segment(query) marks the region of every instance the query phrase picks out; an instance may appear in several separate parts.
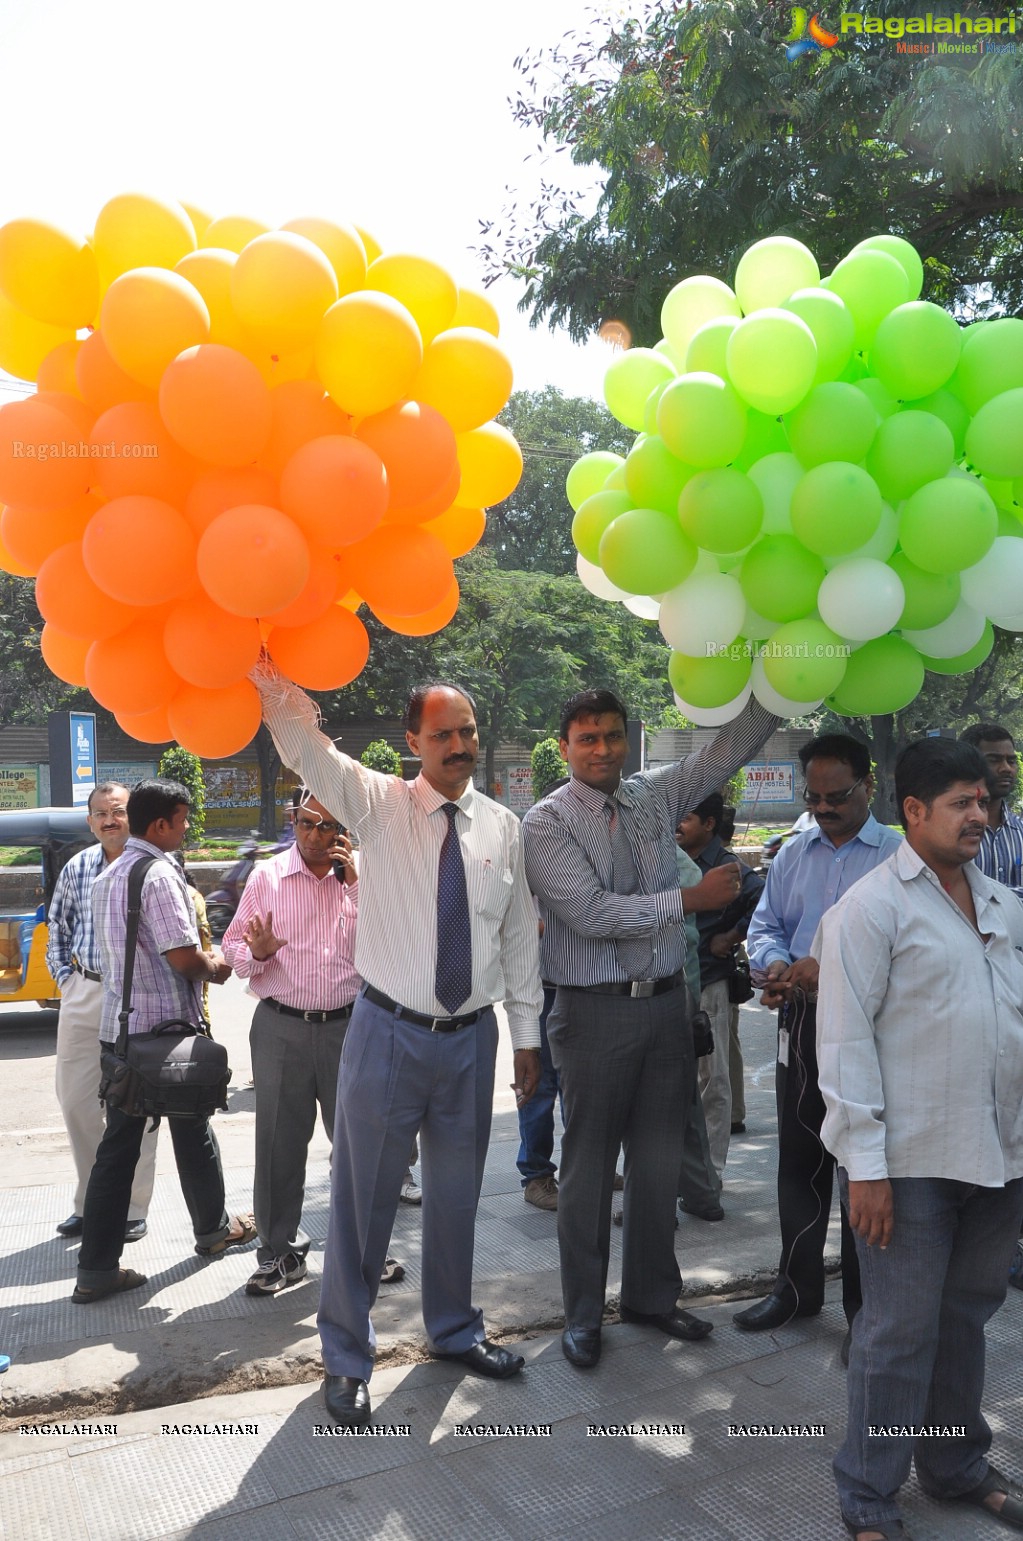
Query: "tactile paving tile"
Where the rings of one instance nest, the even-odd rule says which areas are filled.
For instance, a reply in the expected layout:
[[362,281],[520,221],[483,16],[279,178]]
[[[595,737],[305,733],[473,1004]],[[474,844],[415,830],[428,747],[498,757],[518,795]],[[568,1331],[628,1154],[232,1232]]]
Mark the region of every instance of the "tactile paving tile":
[[[384,1538],[388,1541],[519,1541],[520,1533],[509,1529],[480,1506],[444,1465],[435,1461],[415,1465],[398,1482],[392,1473],[382,1473],[321,1491],[289,1509],[291,1527],[302,1541],[366,1541],[370,1538]],[[533,1541],[537,1538],[537,1516],[543,1505],[535,1471],[531,1480]],[[541,1534],[554,1536],[544,1520]]]
[[409,1436],[315,1436],[313,1426],[330,1424],[319,1389],[282,1422],[260,1456],[259,1469],[280,1499],[289,1498],[337,1484],[340,1478],[355,1479],[402,1467],[423,1459],[429,1451],[429,1430],[426,1418],[407,1412],[398,1393],[373,1398],[372,1423],[377,1426],[408,1423],[412,1426]]
[[0,1534],[12,1541],[19,1541],[31,1537],[33,1541],[62,1541],[87,1535],[85,1511],[75,1486],[70,1462],[66,1459],[7,1476],[0,1482]]
[[726,1482],[702,1481],[685,1495],[736,1541],[760,1541],[769,1536],[785,1537],[787,1541],[836,1541],[846,1534],[840,1518],[828,1453],[821,1450],[822,1440],[786,1440],[784,1461],[768,1452],[755,1462],[748,1459],[742,1469],[730,1470]]
[[[296,1533],[289,1523],[287,1504],[279,1502],[270,1506],[232,1516],[218,1516],[209,1522],[166,1533],[160,1541],[295,1541]],[[129,1533],[124,1541],[133,1541]]]

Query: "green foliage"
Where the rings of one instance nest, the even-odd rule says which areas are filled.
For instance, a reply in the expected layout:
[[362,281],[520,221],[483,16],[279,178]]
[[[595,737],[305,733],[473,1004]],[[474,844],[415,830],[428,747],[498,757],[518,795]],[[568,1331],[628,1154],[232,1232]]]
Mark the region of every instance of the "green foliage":
[[191,803],[188,817],[190,826],[185,845],[192,847],[201,844],[204,838],[206,805],[204,772],[199,757],[180,746],[174,746],[164,751],[159,761],[158,774],[161,778],[177,781],[184,785],[190,793]]
[[550,737],[536,743],[531,752],[532,785],[534,800],[538,801],[545,796],[548,789],[566,774],[566,765],[561,756],[558,738]]
[[402,774],[402,761],[399,753],[384,738],[373,741],[367,745],[360,758],[362,765],[384,774],[391,774],[401,778]]
[[737,807],[743,799],[745,793],[746,779],[745,769],[741,768],[722,786],[722,794],[726,806]]
[[[525,284],[521,308],[582,340],[609,318],[625,322],[639,344],[657,340],[662,298],[676,281],[702,271],[730,280],[745,247],[766,235],[786,234],[807,242],[825,273],[866,234],[890,230],[911,240],[926,261],[925,298],[964,311],[1018,313],[1023,303],[1023,266],[1019,257],[1023,220],[1023,54],[902,57],[891,40],[867,36],[789,63],[784,48],[793,12],[786,0],[703,0],[683,6],[649,3],[640,15],[598,13],[554,48],[525,55],[518,61],[524,82],[512,114],[553,151],[567,151],[577,166],[592,168],[592,184],[575,192],[547,183],[532,207],[515,205],[482,226],[490,280],[508,272]],[[869,13],[885,18],[925,15],[931,0],[874,0]]]
[[66,684],[50,673],[39,650],[43,622],[35,603],[33,580],[0,573],[0,724],[35,723],[45,722],[48,712],[68,708],[92,709],[91,699],[85,691]]

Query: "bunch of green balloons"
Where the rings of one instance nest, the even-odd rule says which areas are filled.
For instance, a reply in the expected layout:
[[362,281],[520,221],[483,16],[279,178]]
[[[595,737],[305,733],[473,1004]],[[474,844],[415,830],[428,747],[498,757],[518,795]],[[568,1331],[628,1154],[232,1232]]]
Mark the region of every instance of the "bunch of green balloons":
[[783,235],[756,242],[740,259],[732,288],[711,275],[686,278],[669,292],[661,309],[662,341],[622,353],[605,372],[604,393],[609,410],[638,436],[627,457],[596,451],[576,460],[566,479],[580,579],[591,591],[658,622],[673,651],[668,672],[679,706],[696,722],[712,726],[735,717],[752,695],[781,716],[798,716],[825,700],[841,715],[882,715],[910,704],[926,673],[964,674],[985,660],[994,642],[993,626],[1023,632],[1023,319],[1001,318],[961,326],[942,307],[920,300],[924,266],[910,242],[881,233],[859,243],[824,279],[809,248]]

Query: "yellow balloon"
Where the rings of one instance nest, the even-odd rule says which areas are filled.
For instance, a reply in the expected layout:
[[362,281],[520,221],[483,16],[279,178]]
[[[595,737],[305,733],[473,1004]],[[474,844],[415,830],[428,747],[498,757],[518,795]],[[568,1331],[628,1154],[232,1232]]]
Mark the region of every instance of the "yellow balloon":
[[206,211],[194,204],[182,201],[182,206],[188,215],[193,227],[198,245],[201,246],[205,244],[205,235],[213,217]]
[[500,412],[510,396],[513,382],[511,364],[492,336],[476,328],[458,328],[443,332],[432,341],[425,351],[421,370],[410,391],[411,397],[439,409],[457,433],[479,427]]
[[44,222],[30,219],[16,219],[0,227],[0,287],[11,303],[35,320],[52,326],[75,329],[89,325],[94,321],[99,301],[99,277],[95,253],[84,239]]
[[472,327],[489,333],[495,337],[499,336],[500,325],[497,310],[487,297],[479,291],[459,286],[456,311],[451,326],[456,327]]
[[340,298],[324,315],[315,344],[315,366],[320,379],[333,400],[349,415],[360,417],[381,411],[408,395],[422,363],[423,353],[419,331],[411,314],[401,303],[384,293],[362,290]]
[[226,249],[238,254],[242,251],[249,241],[269,232],[269,226],[249,217],[240,215],[227,215],[216,218],[208,225],[203,238],[205,246]]
[[116,278],[104,297],[101,309],[101,331],[104,343],[116,363],[133,379],[152,388],[158,387],[164,368],[182,351],[209,341],[210,315],[202,296],[184,277],[161,268],[143,267]]
[[251,337],[243,350],[259,370],[265,382],[271,388],[286,381],[316,379],[313,347],[308,347],[288,354],[275,354],[264,348],[253,347]]
[[365,287],[389,294],[403,304],[413,316],[419,328],[424,344],[452,325],[458,300],[458,288],[445,270],[429,259],[406,253],[384,253],[369,265]]
[[301,234],[279,231],[257,237],[238,255],[231,277],[231,298],[237,318],[247,330],[277,353],[294,352],[312,343],[325,312],[338,298],[338,286],[332,265],[321,249]]
[[461,471],[461,483],[457,499],[460,505],[470,508],[488,508],[509,496],[520,480],[523,467],[522,452],[512,433],[500,424],[489,422],[480,427],[456,437],[458,459]]
[[204,247],[185,256],[176,266],[174,271],[195,287],[205,302],[210,316],[210,341],[245,351],[250,339],[234,311],[230,289],[232,271],[238,259],[235,253],[222,249]]
[[367,264],[374,261],[382,254],[382,248],[378,240],[368,231],[360,225],[354,225],[356,230],[362,242],[366,254]]
[[59,345],[74,340],[74,331],[67,328],[59,328],[34,319],[16,306],[0,290],[0,367],[15,377],[27,381],[35,381],[43,360]]
[[97,217],[93,242],[103,286],[108,285],[119,275],[139,267],[172,269],[186,252],[196,249],[197,243],[194,227],[185,209],[173,200],[162,201],[141,193],[126,193],[114,197],[105,204]]
[[367,256],[361,237],[353,225],[311,217],[304,217],[290,221],[281,227],[283,231],[298,234],[312,242],[326,255],[334,270],[339,296],[366,287]]

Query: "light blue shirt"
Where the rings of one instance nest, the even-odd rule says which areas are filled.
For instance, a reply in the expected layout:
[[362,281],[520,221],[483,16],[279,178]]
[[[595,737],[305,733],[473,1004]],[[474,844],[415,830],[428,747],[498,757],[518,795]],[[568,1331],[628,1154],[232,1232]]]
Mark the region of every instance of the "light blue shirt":
[[785,842],[769,869],[764,890],[751,922],[746,942],[751,967],[762,971],[778,959],[787,965],[810,954],[811,945],[823,915],[862,877],[888,858],[904,837],[870,815],[855,836],[837,848],[819,826]]

